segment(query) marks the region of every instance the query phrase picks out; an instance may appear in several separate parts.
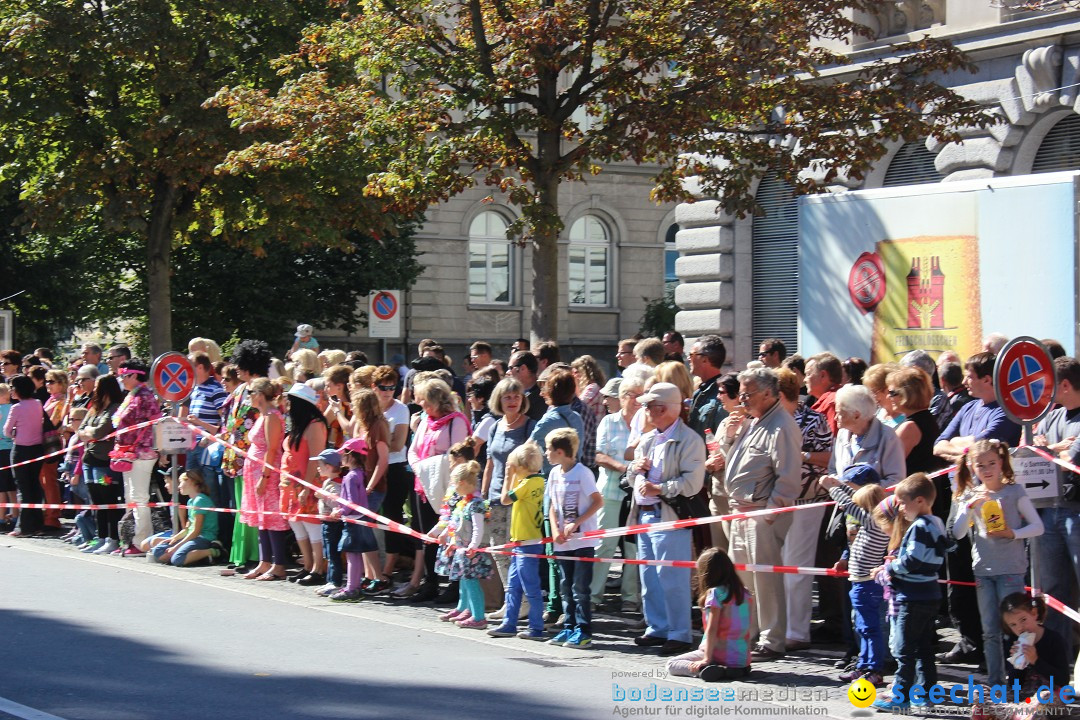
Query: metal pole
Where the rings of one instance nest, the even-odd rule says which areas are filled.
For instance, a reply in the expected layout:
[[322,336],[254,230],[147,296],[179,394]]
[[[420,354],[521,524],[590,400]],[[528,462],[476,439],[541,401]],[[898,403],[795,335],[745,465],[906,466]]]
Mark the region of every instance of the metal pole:
[[[173,532],[175,537],[180,531],[180,510],[178,501],[179,497],[178,478],[179,473],[178,464],[179,455],[172,454],[171,470],[172,486],[171,492],[173,504],[171,509]],[[171,416],[175,418],[179,418],[180,407],[180,403],[174,403]]]
[[[1038,553],[1033,551],[1034,547],[1034,542],[1029,540],[1029,562],[1031,578],[1032,597],[1038,596],[1041,592],[1041,587],[1038,580],[1037,569],[1037,557]],[[1023,444],[1029,446],[1033,444],[1033,440],[1032,423],[1026,422],[1023,425]]]

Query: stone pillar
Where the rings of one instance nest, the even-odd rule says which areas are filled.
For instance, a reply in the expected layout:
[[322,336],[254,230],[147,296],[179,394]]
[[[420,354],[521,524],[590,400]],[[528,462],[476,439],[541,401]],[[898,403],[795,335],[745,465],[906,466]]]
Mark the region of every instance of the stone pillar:
[[675,302],[681,310],[676,317],[675,328],[689,340],[705,334],[717,334],[724,338],[726,344],[730,347],[734,330],[734,310],[735,296],[733,283],[734,267],[734,217],[719,210],[719,202],[703,200],[697,202],[680,204],[676,209],[675,221],[680,228],[676,236],[676,246],[680,254],[675,266],[680,282],[675,293]]

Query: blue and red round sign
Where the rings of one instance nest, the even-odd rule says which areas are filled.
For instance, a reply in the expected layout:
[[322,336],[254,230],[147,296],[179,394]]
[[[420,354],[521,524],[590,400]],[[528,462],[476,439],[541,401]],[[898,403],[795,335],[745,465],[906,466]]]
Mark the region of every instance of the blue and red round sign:
[[1028,336],[1022,336],[1013,339],[1003,347],[997,357],[994,373],[994,385],[997,401],[1012,421],[1022,424],[1035,423],[1052,408],[1056,391],[1056,376],[1052,357],[1040,341]]
[[163,354],[156,359],[151,367],[150,374],[150,382],[157,395],[163,400],[173,402],[180,402],[186,399],[191,393],[195,385],[195,377],[194,368],[188,357],[178,352],[172,351]]
[[388,320],[392,318],[397,311],[398,307],[398,303],[395,297],[391,293],[383,292],[379,292],[374,298],[372,302],[372,310],[379,319]]

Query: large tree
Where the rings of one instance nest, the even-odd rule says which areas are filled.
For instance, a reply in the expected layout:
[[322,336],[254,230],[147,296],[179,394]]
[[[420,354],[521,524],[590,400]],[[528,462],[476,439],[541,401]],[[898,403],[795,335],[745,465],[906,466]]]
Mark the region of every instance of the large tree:
[[953,141],[957,127],[987,122],[980,111],[933,80],[970,66],[950,44],[925,38],[893,49],[889,56],[850,74],[821,71],[841,69],[849,59],[829,48],[870,32],[850,18],[889,4],[868,0],[363,0],[355,13],[307,31],[299,51],[281,60],[281,72],[290,78],[278,94],[253,93],[241,88],[217,97],[242,128],[280,130],[289,136],[279,143],[257,143],[230,158],[229,168],[306,162],[325,153],[379,156],[383,170],[366,176],[366,193],[407,204],[441,200],[479,181],[502,191],[522,210],[522,219],[509,230],[533,243],[532,333],[535,339],[557,337],[559,185],[600,172],[604,163],[627,161],[658,165],[654,198],[679,201],[692,195],[685,179],[695,177],[694,192],[719,198],[725,211],[742,212],[753,207],[750,190],[755,179],[770,167],[804,192],[843,173],[857,178],[884,153],[886,141],[928,136]]
[[280,82],[270,60],[297,47],[304,26],[338,17],[347,4],[325,0],[5,0],[0,7],[0,181],[19,195],[21,233],[47,239],[87,237],[108,243],[117,264],[92,268],[111,277],[113,293],[141,293],[147,304],[136,313],[149,317],[150,347],[155,354],[173,347],[170,282],[174,250],[209,240],[265,254],[270,245],[351,247],[358,231],[377,237],[393,236],[398,222],[382,202],[363,198],[360,188],[322,179],[318,166],[222,175],[216,169],[230,151],[251,141],[237,134],[223,110],[203,105],[222,85],[276,87]]

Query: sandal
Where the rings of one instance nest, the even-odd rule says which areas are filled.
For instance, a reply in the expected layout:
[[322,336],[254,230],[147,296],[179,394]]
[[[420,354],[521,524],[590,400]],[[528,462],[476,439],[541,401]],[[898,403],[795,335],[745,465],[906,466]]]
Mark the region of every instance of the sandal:
[[245,579],[258,579],[261,575],[270,572],[268,571],[260,571],[257,568],[241,576]]
[[267,571],[254,579],[261,581],[277,581],[284,580],[286,576],[274,574],[270,571]]

